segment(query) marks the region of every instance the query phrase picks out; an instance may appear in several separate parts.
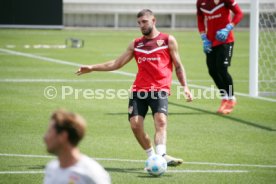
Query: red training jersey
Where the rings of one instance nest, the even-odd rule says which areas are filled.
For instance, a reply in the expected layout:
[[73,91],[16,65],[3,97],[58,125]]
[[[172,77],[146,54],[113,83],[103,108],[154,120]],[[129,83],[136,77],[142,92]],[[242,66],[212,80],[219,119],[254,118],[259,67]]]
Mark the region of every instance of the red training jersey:
[[169,50],[168,41],[169,35],[162,33],[161,32],[158,36],[152,39],[146,39],[144,36],[139,38],[135,39],[134,44],[134,55],[138,68],[138,72],[131,91],[165,91],[169,93],[172,80],[172,62]]
[[[235,0],[197,0],[197,5],[196,3],[197,9],[198,29],[200,33],[204,32],[206,31],[205,22],[206,20],[207,28],[207,38],[212,42],[212,46],[215,46],[226,43],[234,42],[234,38],[233,31],[230,32],[228,37],[226,41],[222,42],[218,41],[215,37],[218,30],[225,28],[227,24],[232,23],[236,25],[240,22],[243,16],[243,14],[240,8]],[[231,18],[230,9],[234,14],[234,15],[233,19]]]

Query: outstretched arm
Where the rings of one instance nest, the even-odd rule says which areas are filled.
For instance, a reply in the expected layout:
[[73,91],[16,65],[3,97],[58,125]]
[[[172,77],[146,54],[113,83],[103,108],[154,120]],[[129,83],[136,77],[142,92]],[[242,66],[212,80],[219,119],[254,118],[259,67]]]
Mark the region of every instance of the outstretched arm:
[[116,70],[122,67],[126,64],[133,58],[134,45],[133,41],[132,43],[130,43],[126,51],[122,54],[116,60],[112,60],[101,64],[89,65],[85,65],[80,67],[76,73],[78,75],[80,75],[94,71],[111,71]]
[[192,95],[189,89],[187,84],[187,80],[185,70],[181,62],[181,61],[178,50],[178,45],[176,39],[172,36],[170,34],[169,39],[169,45],[170,53],[173,63],[175,67],[176,77],[177,75],[178,80],[180,83],[184,88],[186,97],[187,97],[187,101],[192,101]]

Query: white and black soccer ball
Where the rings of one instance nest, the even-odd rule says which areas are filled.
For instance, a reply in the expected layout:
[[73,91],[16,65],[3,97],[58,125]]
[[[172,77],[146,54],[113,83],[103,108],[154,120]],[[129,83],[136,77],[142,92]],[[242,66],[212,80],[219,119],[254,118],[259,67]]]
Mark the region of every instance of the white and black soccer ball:
[[156,176],[160,176],[164,174],[166,172],[167,168],[167,163],[166,161],[162,156],[158,155],[153,155],[151,156],[147,159],[145,164],[145,168],[150,175]]

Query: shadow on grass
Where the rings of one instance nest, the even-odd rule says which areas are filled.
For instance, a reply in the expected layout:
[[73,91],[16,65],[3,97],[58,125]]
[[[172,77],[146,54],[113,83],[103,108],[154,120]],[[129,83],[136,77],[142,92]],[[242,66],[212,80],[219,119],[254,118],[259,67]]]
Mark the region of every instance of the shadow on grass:
[[[196,112],[189,112],[177,113],[169,112],[169,116],[178,115],[199,115],[210,114],[222,118],[230,120],[256,128],[268,131],[276,131],[276,129],[273,129],[273,128],[261,125],[255,122],[252,122],[238,118],[227,115],[220,115],[212,111],[208,111],[208,110],[195,107],[192,107],[187,105],[179,104],[173,102],[169,102],[169,104],[175,106],[188,109],[194,110]],[[105,113],[108,115],[123,115],[127,116],[128,114],[125,112],[119,112],[117,113]]]
[[276,129],[258,124],[254,122],[252,122],[238,118],[233,117],[228,115],[226,116],[220,115],[214,112],[199,108],[195,107],[187,106],[189,105],[178,104],[173,102],[169,102],[169,104],[175,106],[184,108],[189,109],[202,113],[214,115],[219,117],[222,118],[230,120],[243,124],[256,128],[268,131],[276,131]]
[[161,177],[157,177],[149,175],[148,173],[142,170],[140,169],[142,168],[115,168],[105,167],[106,171],[110,172],[113,173],[111,172],[118,173],[125,173],[140,174],[136,177],[143,178],[156,179],[164,177],[170,177],[172,176],[166,173]]
[[[187,112],[179,113],[181,112],[176,113],[172,112],[169,112],[169,116],[178,115],[202,115],[206,114],[202,112]],[[118,113],[105,113],[108,115],[127,115],[125,116],[129,115],[125,112],[120,112]],[[147,115],[151,115],[151,111],[150,113]]]
[[152,176],[146,173],[143,174],[145,175],[140,175],[137,177],[142,178],[157,179],[161,179],[165,177],[165,178],[170,177],[171,177],[173,176],[166,173],[164,175],[160,176]]
[[131,173],[142,174],[144,173],[142,169],[141,171],[141,168],[117,168],[105,167],[105,168],[108,172],[123,173]]

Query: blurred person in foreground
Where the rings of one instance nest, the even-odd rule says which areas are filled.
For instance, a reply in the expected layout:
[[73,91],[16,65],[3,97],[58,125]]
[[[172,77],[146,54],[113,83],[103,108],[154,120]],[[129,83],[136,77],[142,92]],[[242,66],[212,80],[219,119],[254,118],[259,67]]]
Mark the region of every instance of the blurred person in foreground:
[[46,133],[44,137],[44,141],[46,145],[48,152],[57,156],[58,158],[48,163],[45,170],[44,184],[110,184],[111,182],[109,175],[102,166],[92,159],[85,155],[81,153],[77,146],[83,138],[85,134],[86,127],[86,123],[84,119],[79,115],[65,110],[56,110],[52,115],[50,119],[48,131]]

